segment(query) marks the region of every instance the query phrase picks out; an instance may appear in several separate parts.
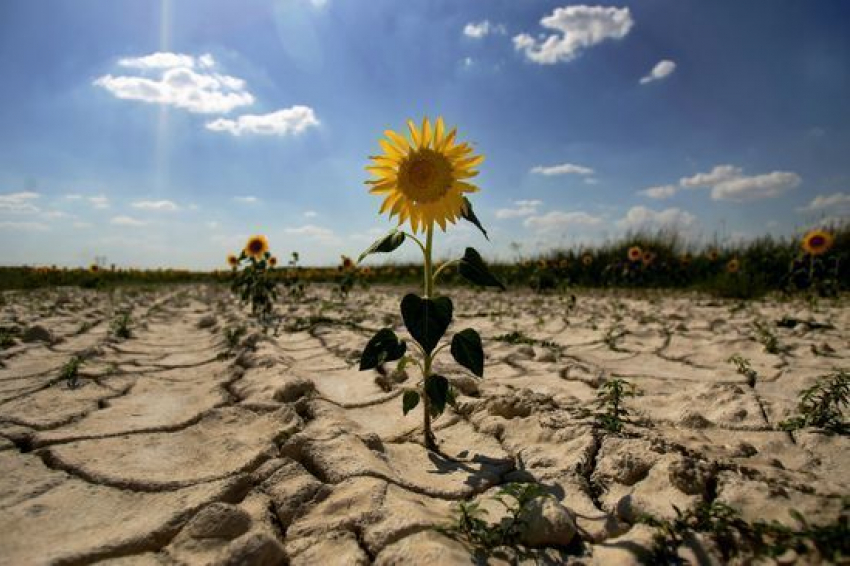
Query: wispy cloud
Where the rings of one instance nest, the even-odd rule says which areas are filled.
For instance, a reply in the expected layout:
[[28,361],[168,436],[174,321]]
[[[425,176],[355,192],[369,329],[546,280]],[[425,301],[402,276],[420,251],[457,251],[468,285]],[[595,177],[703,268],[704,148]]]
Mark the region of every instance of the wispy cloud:
[[680,179],[680,186],[688,188],[710,187],[712,200],[725,200],[741,202],[771,198],[777,197],[798,186],[802,181],[800,176],[792,172],[778,171],[752,176],[744,175],[741,168],[730,165],[717,165],[709,172],[698,174]]
[[643,206],[636,206],[629,209],[624,217],[616,222],[617,226],[626,230],[633,230],[667,228],[686,231],[694,227],[697,222],[696,216],[678,208],[669,208],[659,211],[653,210]]
[[38,193],[30,191],[23,191],[14,193],[0,194],[0,212],[20,214],[37,213],[40,209],[32,202],[41,198]]
[[203,55],[197,59],[190,55],[162,52],[144,56],[119,60],[121,67],[136,69],[141,72],[153,70],[159,71],[158,76],[152,78],[142,75],[116,75],[108,74],[97,78],[93,84],[106,90],[118,98],[177,107],[196,113],[226,113],[238,107],[253,104],[254,96],[247,91],[245,81],[236,77],[211,72],[210,68],[216,65],[211,55]]
[[645,84],[663,79],[671,75],[676,70],[676,63],[670,60],[662,60],[656,64],[650,72],[650,73],[640,79],[640,84]]
[[180,208],[177,204],[169,200],[163,200],[151,201],[143,200],[134,202],[130,205],[134,208],[143,210],[158,211],[164,211],[169,212],[176,211]]
[[539,206],[542,205],[542,201],[538,200],[519,200],[514,202],[514,208],[504,208],[496,210],[495,215],[497,219],[504,219],[530,216],[536,214]]
[[25,221],[21,222],[15,221],[0,221],[0,229],[6,230],[27,231],[48,231],[50,227],[42,223]]
[[678,187],[674,185],[663,185],[650,187],[637,192],[638,194],[650,198],[659,200],[669,198],[676,194]]
[[109,200],[106,196],[100,195],[89,197],[87,199],[92,205],[96,209],[105,209],[110,207]]
[[234,201],[245,204],[255,204],[260,200],[254,196],[234,196],[233,199]]
[[319,215],[318,214],[317,212],[312,210],[307,210],[309,211],[305,211],[303,215],[307,218],[313,218]]
[[531,173],[549,176],[563,175],[572,174],[585,176],[592,175],[595,173],[593,169],[578,165],[567,163],[551,166],[534,166],[530,171]]
[[319,122],[312,108],[305,106],[298,105],[263,115],[242,115],[234,120],[221,118],[207,123],[206,128],[213,131],[223,131],[228,132],[235,136],[240,136],[244,134],[271,135],[297,135],[309,128],[318,126]]
[[742,169],[731,165],[716,165],[710,172],[704,173],[699,173],[690,177],[685,177],[680,179],[680,186],[687,188],[691,188],[708,187],[742,176]]
[[124,215],[114,216],[110,221],[110,224],[118,226],[140,227],[146,225],[146,222]]
[[846,193],[839,192],[829,195],[818,195],[807,205],[798,209],[800,211],[809,212],[826,211],[824,210],[835,211],[850,211],[850,194]]
[[506,27],[502,24],[493,24],[488,20],[484,20],[480,22],[472,22],[465,25],[463,29],[463,34],[467,37],[475,39],[480,39],[490,34],[497,34],[504,35],[506,32]]
[[333,230],[326,228],[310,224],[304,226],[287,228],[283,229],[285,234],[306,238],[310,238],[325,244],[338,243],[339,239],[336,235]]
[[524,53],[527,59],[538,64],[551,64],[573,60],[586,49],[607,40],[620,39],[628,34],[634,23],[628,7],[622,8],[580,5],[555,8],[553,13],[542,18],[540,22],[543,27],[556,32],[548,35],[541,34],[537,37],[524,33],[517,35],[513,39],[515,49]]

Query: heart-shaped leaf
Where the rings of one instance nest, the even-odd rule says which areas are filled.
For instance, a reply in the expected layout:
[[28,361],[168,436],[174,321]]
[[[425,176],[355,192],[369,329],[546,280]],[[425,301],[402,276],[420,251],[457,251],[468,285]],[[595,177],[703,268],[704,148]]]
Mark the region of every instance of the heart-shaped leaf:
[[424,299],[414,294],[406,294],[401,303],[401,312],[404,323],[411,336],[417,341],[428,354],[432,352],[446,331],[452,319],[453,306],[451,300],[446,297],[439,297],[432,299]]
[[366,257],[371,254],[378,253],[388,253],[393,251],[402,245],[405,240],[405,234],[393,228],[387,235],[376,241],[365,251],[358,257],[358,264]]
[[445,377],[438,375],[431,375],[425,381],[424,388],[430,402],[431,412],[432,417],[440,414],[445,410],[445,406],[449,395],[449,382]]
[[418,404],[420,400],[420,396],[418,392],[414,390],[406,390],[403,395],[403,411],[404,415],[415,408]]
[[368,342],[361,355],[359,368],[361,371],[376,368],[381,364],[387,362],[397,360],[403,357],[406,351],[406,343],[400,340],[394,332],[388,328],[384,328],[377,332]]
[[475,330],[470,328],[457,333],[453,337],[451,345],[451,353],[454,358],[459,364],[468,369],[475,375],[479,377],[483,377],[484,362],[484,355],[481,338]]
[[473,247],[466,248],[464,256],[459,260],[458,267],[458,273],[467,280],[478,285],[496,287],[506,291],[505,285],[491,273],[478,252]]
[[483,234],[488,241],[489,239],[487,232],[475,214],[470,201],[465,197],[463,197],[463,205],[461,211],[462,218],[475,225]]

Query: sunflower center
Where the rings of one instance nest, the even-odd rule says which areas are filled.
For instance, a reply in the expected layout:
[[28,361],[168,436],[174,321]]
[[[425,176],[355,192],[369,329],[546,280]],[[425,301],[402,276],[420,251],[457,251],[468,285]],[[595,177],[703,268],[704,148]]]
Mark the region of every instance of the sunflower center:
[[257,254],[262,250],[263,245],[261,241],[257,240],[253,240],[249,245],[249,249],[252,253]]
[[826,242],[826,240],[823,236],[819,235],[814,235],[809,239],[809,243],[810,247],[814,248],[818,248],[824,246]]
[[417,203],[428,203],[436,201],[443,197],[450,189],[453,181],[451,164],[445,156],[431,149],[420,149],[400,163],[398,178],[398,184],[401,191],[411,200]]

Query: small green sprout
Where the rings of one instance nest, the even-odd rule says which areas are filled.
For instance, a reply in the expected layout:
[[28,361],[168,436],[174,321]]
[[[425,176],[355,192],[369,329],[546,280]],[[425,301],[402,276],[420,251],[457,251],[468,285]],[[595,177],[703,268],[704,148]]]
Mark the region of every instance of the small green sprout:
[[110,328],[112,336],[118,339],[127,339],[131,337],[131,328],[132,321],[130,313],[125,311],[118,314],[112,321]]
[[752,388],[754,387],[758,376],[757,372],[751,367],[750,361],[739,354],[734,354],[726,361],[735,365],[738,373],[746,377],[748,385]]
[[798,408],[799,415],[784,421],[779,425],[782,430],[791,431],[809,427],[816,428],[840,434],[846,434],[850,426],[843,416],[844,411],[850,401],[850,375],[846,370],[838,369],[832,373],[823,376],[813,385],[800,393]]
[[76,389],[79,385],[79,369],[83,362],[82,358],[78,356],[74,356],[67,362],[63,366],[60,372],[60,379],[65,380],[68,388],[71,389]]
[[636,389],[634,385],[620,378],[607,381],[601,385],[597,393],[597,406],[604,411],[596,413],[596,425],[612,433],[621,433],[625,423],[624,417],[628,417],[629,411],[623,407],[624,399],[636,396]]

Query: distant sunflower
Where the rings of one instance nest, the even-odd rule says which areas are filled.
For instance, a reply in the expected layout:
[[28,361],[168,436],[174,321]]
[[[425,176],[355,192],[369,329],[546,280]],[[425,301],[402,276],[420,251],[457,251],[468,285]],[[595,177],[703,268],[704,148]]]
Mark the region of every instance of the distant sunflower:
[[719,255],[718,251],[714,249],[710,249],[706,254],[707,259],[712,262],[716,261],[719,257]]
[[592,255],[588,253],[589,254],[584,254],[582,258],[582,262],[585,266],[589,266],[591,265],[593,261],[593,257]]
[[273,267],[275,267],[276,266],[278,261],[276,257],[275,256],[271,256],[268,261],[270,266]]
[[234,268],[238,267],[239,263],[239,259],[234,255],[230,253],[227,257],[227,263],[230,267]]
[[811,255],[815,256],[824,254],[831,248],[834,243],[834,235],[824,230],[816,229],[807,233],[802,240],[802,247],[805,252]]
[[93,273],[97,273],[100,269],[99,265],[97,264],[91,264],[89,270]]
[[354,266],[353,260],[350,257],[343,255],[341,257],[342,262],[341,267],[344,270],[348,270],[353,268]]
[[427,118],[423,119],[421,129],[417,127],[412,120],[408,120],[411,141],[393,130],[384,131],[387,138],[378,140],[385,154],[370,157],[373,163],[365,168],[376,178],[366,181],[372,186],[370,193],[385,196],[379,213],[389,212],[391,217],[398,216],[399,225],[409,220],[414,233],[420,230],[425,231],[436,222],[445,232],[447,222],[455,223],[464,211],[464,193],[478,192],[478,187],[465,181],[479,174],[474,168],[483,162],[485,156],[472,154],[472,147],[466,143],[456,144],[456,128],[447,133],[442,117],[436,120],[433,127]]
[[262,258],[269,249],[269,244],[267,238],[262,235],[256,235],[251,237],[245,245],[244,252],[246,256],[258,259]]
[[692,259],[691,255],[689,253],[685,253],[680,257],[680,261],[683,266],[686,266],[690,264]]
[[633,246],[628,249],[627,256],[630,261],[639,261],[643,256],[643,252],[639,246]]
[[740,263],[737,258],[733,258],[727,263],[726,267],[726,271],[731,274],[737,273],[740,269]]
[[654,261],[656,257],[655,253],[649,250],[643,252],[642,260],[643,264],[647,266],[651,265]]

